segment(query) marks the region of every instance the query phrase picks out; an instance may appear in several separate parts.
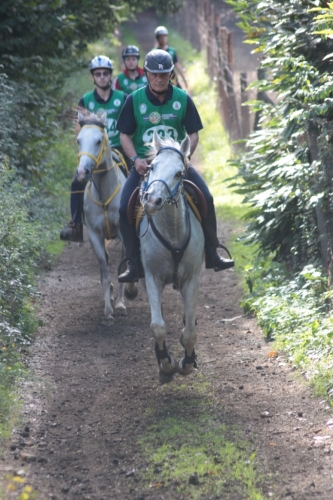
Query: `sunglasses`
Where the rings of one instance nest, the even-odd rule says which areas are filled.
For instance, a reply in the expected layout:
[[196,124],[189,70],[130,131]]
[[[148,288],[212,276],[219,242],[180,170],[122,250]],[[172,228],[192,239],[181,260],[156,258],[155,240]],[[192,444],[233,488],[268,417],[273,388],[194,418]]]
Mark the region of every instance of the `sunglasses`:
[[109,71],[96,71],[93,73],[93,77],[94,76],[98,78],[100,78],[102,76],[106,77],[111,75],[111,72]]

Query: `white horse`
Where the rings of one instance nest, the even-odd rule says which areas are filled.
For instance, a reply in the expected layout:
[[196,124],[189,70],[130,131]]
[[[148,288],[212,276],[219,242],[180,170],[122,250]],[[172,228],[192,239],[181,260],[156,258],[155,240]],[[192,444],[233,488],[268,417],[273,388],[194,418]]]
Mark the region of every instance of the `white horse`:
[[[119,207],[122,189],[126,178],[122,171],[118,168],[119,158],[115,153],[111,151],[108,138],[104,128],[106,123],[106,113],[101,116],[91,114],[83,115],[79,113],[79,121],[81,128],[77,138],[79,149],[79,163],[76,174],[79,181],[88,181],[84,195],[84,222],[88,230],[89,238],[92,248],[99,262],[101,279],[105,305],[102,323],[106,326],[111,326],[114,322],[112,303],[113,299],[113,288],[110,272],[108,268],[108,256],[105,246],[105,240],[118,238],[122,241],[119,226]],[[124,301],[124,285],[119,283],[119,289],[114,311],[121,316],[127,313]],[[125,295],[133,300],[137,294],[137,287],[133,284],[129,284],[125,290]]]
[[[155,340],[155,351],[160,370],[159,377],[162,384],[171,381],[175,372],[188,376],[196,366],[196,357],[194,349],[196,338],[196,310],[200,272],[204,256],[204,237],[201,225],[187,205],[183,187],[183,181],[188,163],[187,158],[190,148],[189,137],[185,138],[180,145],[171,139],[162,140],[155,131],[152,145],[156,155],[150,166],[141,190],[141,200],[145,216],[140,227],[142,261],[145,273],[145,283],[151,309],[151,327]],[[178,363],[168,351],[165,343],[166,327],[162,314],[161,300],[164,286],[173,283],[174,288],[180,290],[184,306],[184,318],[185,326],[181,335],[180,341],[185,350],[185,355]]]

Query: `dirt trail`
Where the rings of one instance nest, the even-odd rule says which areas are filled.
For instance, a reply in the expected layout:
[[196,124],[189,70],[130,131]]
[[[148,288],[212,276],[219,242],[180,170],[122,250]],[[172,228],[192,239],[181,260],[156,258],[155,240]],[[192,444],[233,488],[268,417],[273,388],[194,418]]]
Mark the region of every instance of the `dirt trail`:
[[[241,294],[238,277],[233,270],[217,273],[203,270],[200,287],[197,350],[199,370],[185,379],[178,376],[172,384],[162,387],[158,383],[158,370],[154,354],[154,343],[149,329],[150,315],[146,294],[141,288],[137,301],[128,303],[128,317],[117,319],[113,328],[105,328],[99,324],[103,311],[102,296],[97,263],[89,244],[67,246],[55,268],[44,276],[39,285],[41,296],[39,313],[44,325],[40,328],[29,362],[33,375],[22,391],[25,411],[21,428],[15,430],[4,459],[0,464],[0,476],[6,471],[16,472],[24,468],[27,482],[39,491],[38,500],[175,500],[193,497],[180,494],[175,481],[167,487],[152,488],[139,471],[151,465],[139,442],[154,423],[159,422],[175,401],[190,416],[195,410],[187,404],[203,379],[210,382],[206,394],[201,396],[203,408],[218,422],[226,425],[233,439],[246,439],[256,453],[257,470],[262,477],[259,485],[264,498],[333,499],[333,426],[328,424],[332,416],[327,404],[314,398],[302,378],[282,357],[269,358],[270,345],[266,344],[253,319],[244,317],[239,305]],[[182,324],[181,296],[169,286],[164,293],[164,313],[168,329],[167,341],[171,352],[180,358],[182,350],[178,340]],[[238,500],[246,496],[226,486],[223,496],[201,496],[201,500]],[[120,255],[119,245],[111,243],[111,270],[114,282]],[[230,230],[221,224],[219,234],[223,242],[227,241]],[[5,499],[18,498],[18,491],[5,494]]]
[[[149,331],[150,315],[146,296],[142,289],[137,300],[128,304],[128,315],[109,329],[98,325],[103,309],[97,264],[88,243],[83,246],[73,245],[67,247],[55,269],[48,273],[40,284],[41,300],[40,315],[44,322],[32,352],[30,363],[34,376],[24,389],[25,407],[23,427],[14,432],[6,463],[15,470],[26,467],[27,481],[39,491],[38,499],[94,499],[181,499],[173,485],[156,492],[135,475],[144,460],[138,441],[151,424],[167,411],[174,400],[185,402],[190,398],[199,376],[208,378],[213,388],[207,396],[207,409],[226,425],[236,426],[256,450],[259,472],[265,475],[261,485],[265,497],[297,499],[333,499],[332,441],[333,429],[327,425],[330,415],[325,404],[315,399],[298,374],[279,357],[273,360],[267,357],[270,346],[266,345],[253,319],[243,317],[238,305],[241,294],[236,274],[231,270],[220,273],[205,270],[201,277],[197,352],[200,371],[186,379],[177,377],[175,382],[166,387],[159,386],[152,336]],[[182,352],[178,339],[182,321],[180,296],[169,287],[164,295],[164,312],[168,326],[168,346],[179,358]],[[119,257],[119,248],[113,243],[111,251],[113,277]],[[231,490],[229,495],[214,498],[238,499]],[[17,498],[14,493],[6,498]]]

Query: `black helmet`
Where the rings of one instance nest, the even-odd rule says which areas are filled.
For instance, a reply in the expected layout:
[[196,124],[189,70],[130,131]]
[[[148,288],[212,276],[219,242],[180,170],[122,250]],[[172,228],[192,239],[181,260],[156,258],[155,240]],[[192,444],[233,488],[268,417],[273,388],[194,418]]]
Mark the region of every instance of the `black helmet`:
[[156,38],[157,38],[162,35],[168,35],[168,29],[163,26],[159,26],[155,29],[154,33]]
[[122,52],[122,56],[123,60],[128,56],[134,56],[138,58],[139,60],[140,56],[140,55],[138,47],[133,45],[129,45],[125,47]]
[[174,68],[173,60],[169,53],[163,50],[158,49],[150,51],[145,58],[144,69],[151,73],[171,73]]

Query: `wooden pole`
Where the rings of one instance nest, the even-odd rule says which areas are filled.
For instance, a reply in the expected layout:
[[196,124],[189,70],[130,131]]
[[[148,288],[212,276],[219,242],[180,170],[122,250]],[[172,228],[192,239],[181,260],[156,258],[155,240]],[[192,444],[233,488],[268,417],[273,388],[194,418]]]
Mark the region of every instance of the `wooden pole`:
[[242,137],[247,138],[251,131],[250,118],[250,107],[243,104],[249,100],[247,89],[248,84],[247,77],[247,73],[242,72],[240,77],[241,97],[241,121]]

